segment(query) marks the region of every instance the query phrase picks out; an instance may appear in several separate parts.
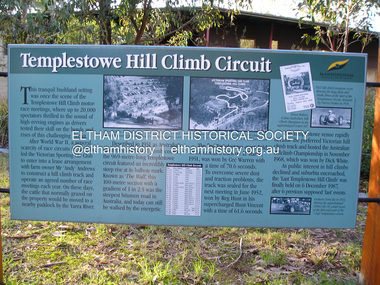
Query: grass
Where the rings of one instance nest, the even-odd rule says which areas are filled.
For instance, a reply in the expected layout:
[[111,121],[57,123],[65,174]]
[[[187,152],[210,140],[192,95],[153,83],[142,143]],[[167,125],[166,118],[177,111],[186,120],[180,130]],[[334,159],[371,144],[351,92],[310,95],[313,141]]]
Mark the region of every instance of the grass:
[[[2,225],[4,276],[6,284],[358,284],[358,274],[360,270],[362,241],[366,214],[366,207],[359,206],[357,227],[353,229],[277,229],[180,227],[158,226],[141,226],[30,221],[15,221],[10,219],[8,194],[1,194],[0,203],[2,214]],[[7,155],[1,154],[0,159],[0,187],[7,188],[9,181],[7,173]]]

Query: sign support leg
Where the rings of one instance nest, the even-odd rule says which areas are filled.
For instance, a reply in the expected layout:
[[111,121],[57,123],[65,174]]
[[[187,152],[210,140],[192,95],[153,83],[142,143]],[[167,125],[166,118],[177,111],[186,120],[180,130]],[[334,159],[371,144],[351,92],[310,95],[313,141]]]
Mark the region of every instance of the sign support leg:
[[[380,284],[380,203],[368,203],[368,210],[366,226],[364,237],[362,255],[361,273],[363,281],[363,284]],[[369,198],[380,198],[380,88],[377,88],[376,93],[375,107],[374,124],[372,146],[371,164],[369,186]],[[380,47],[379,49],[377,81],[380,82]]]

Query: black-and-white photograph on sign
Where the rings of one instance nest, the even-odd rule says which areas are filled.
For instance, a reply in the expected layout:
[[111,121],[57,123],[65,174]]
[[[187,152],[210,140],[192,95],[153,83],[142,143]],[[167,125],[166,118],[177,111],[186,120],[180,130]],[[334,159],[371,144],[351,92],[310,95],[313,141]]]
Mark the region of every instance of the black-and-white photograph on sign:
[[197,130],[226,130],[251,131],[268,130],[269,95],[270,81],[258,79],[230,79],[208,78],[191,78],[190,103],[190,129]]
[[281,66],[280,68],[284,98],[285,102],[286,112],[292,112],[305,110],[315,108],[315,100],[312,82],[311,71],[309,63],[300,63],[302,64],[297,64],[285,66]]
[[113,128],[129,128],[152,129],[182,129],[183,97],[183,77],[120,76],[104,75],[104,127]]
[[311,127],[324,128],[343,128],[347,129],[351,128],[351,120],[352,110],[349,108],[317,108],[312,110],[312,116]]
[[296,197],[292,198],[282,197],[272,197],[271,199],[270,214],[293,214],[310,215],[311,207],[311,198],[306,198]]

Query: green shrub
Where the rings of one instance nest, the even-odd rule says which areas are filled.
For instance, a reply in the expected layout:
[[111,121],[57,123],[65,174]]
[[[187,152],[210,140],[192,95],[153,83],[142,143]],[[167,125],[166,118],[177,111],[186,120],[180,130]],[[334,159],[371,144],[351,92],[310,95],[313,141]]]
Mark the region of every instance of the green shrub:
[[8,146],[8,103],[6,98],[0,98],[0,146],[3,147]]
[[375,88],[367,88],[365,104],[364,116],[363,137],[362,151],[361,172],[361,177],[365,179],[369,179],[370,168],[371,154],[372,142],[372,138],[374,122],[374,114],[375,104],[376,92]]

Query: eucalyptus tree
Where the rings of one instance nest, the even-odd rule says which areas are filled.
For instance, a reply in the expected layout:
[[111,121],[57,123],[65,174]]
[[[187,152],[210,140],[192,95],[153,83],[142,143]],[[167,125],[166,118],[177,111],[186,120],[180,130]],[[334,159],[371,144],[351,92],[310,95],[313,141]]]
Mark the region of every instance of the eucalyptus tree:
[[97,22],[98,32],[102,35],[99,40],[103,44],[137,44],[156,45],[160,44],[179,45],[199,45],[204,44],[204,39],[201,35],[206,29],[221,25],[225,15],[232,18],[240,9],[251,0],[240,0],[237,2],[230,0],[220,0],[216,2],[212,0],[202,0],[198,1],[188,0],[168,0],[164,1],[142,0],[73,0],[76,12],[79,21],[86,21],[87,28],[89,22]]
[[187,0],[178,1],[174,0],[159,1],[147,0],[16,0],[1,0],[0,5],[0,20],[2,24],[0,28],[0,35],[6,43],[59,43],[82,44],[125,44],[170,45],[201,45],[205,44],[204,31],[209,28],[221,25],[226,15],[232,19],[237,12],[244,4],[248,4],[250,0],[241,0],[237,2],[230,0],[220,0],[216,2],[212,0],[201,0],[197,1]]
[[41,0],[37,1],[33,0],[0,0],[0,36],[5,43],[54,43],[59,42],[60,34],[67,28],[66,24],[71,16],[71,11],[62,5],[50,5],[50,0]]
[[347,52],[350,45],[357,42],[362,43],[362,51],[370,41],[373,35],[371,31],[372,26],[371,22],[378,12],[376,12],[380,5],[378,0],[302,0],[299,6],[300,12],[304,12],[306,15],[300,18],[300,23],[310,22],[314,25],[315,33],[311,35],[305,33],[303,37],[308,44],[311,40],[316,41],[317,44],[321,43],[327,47],[330,51],[340,51]]

